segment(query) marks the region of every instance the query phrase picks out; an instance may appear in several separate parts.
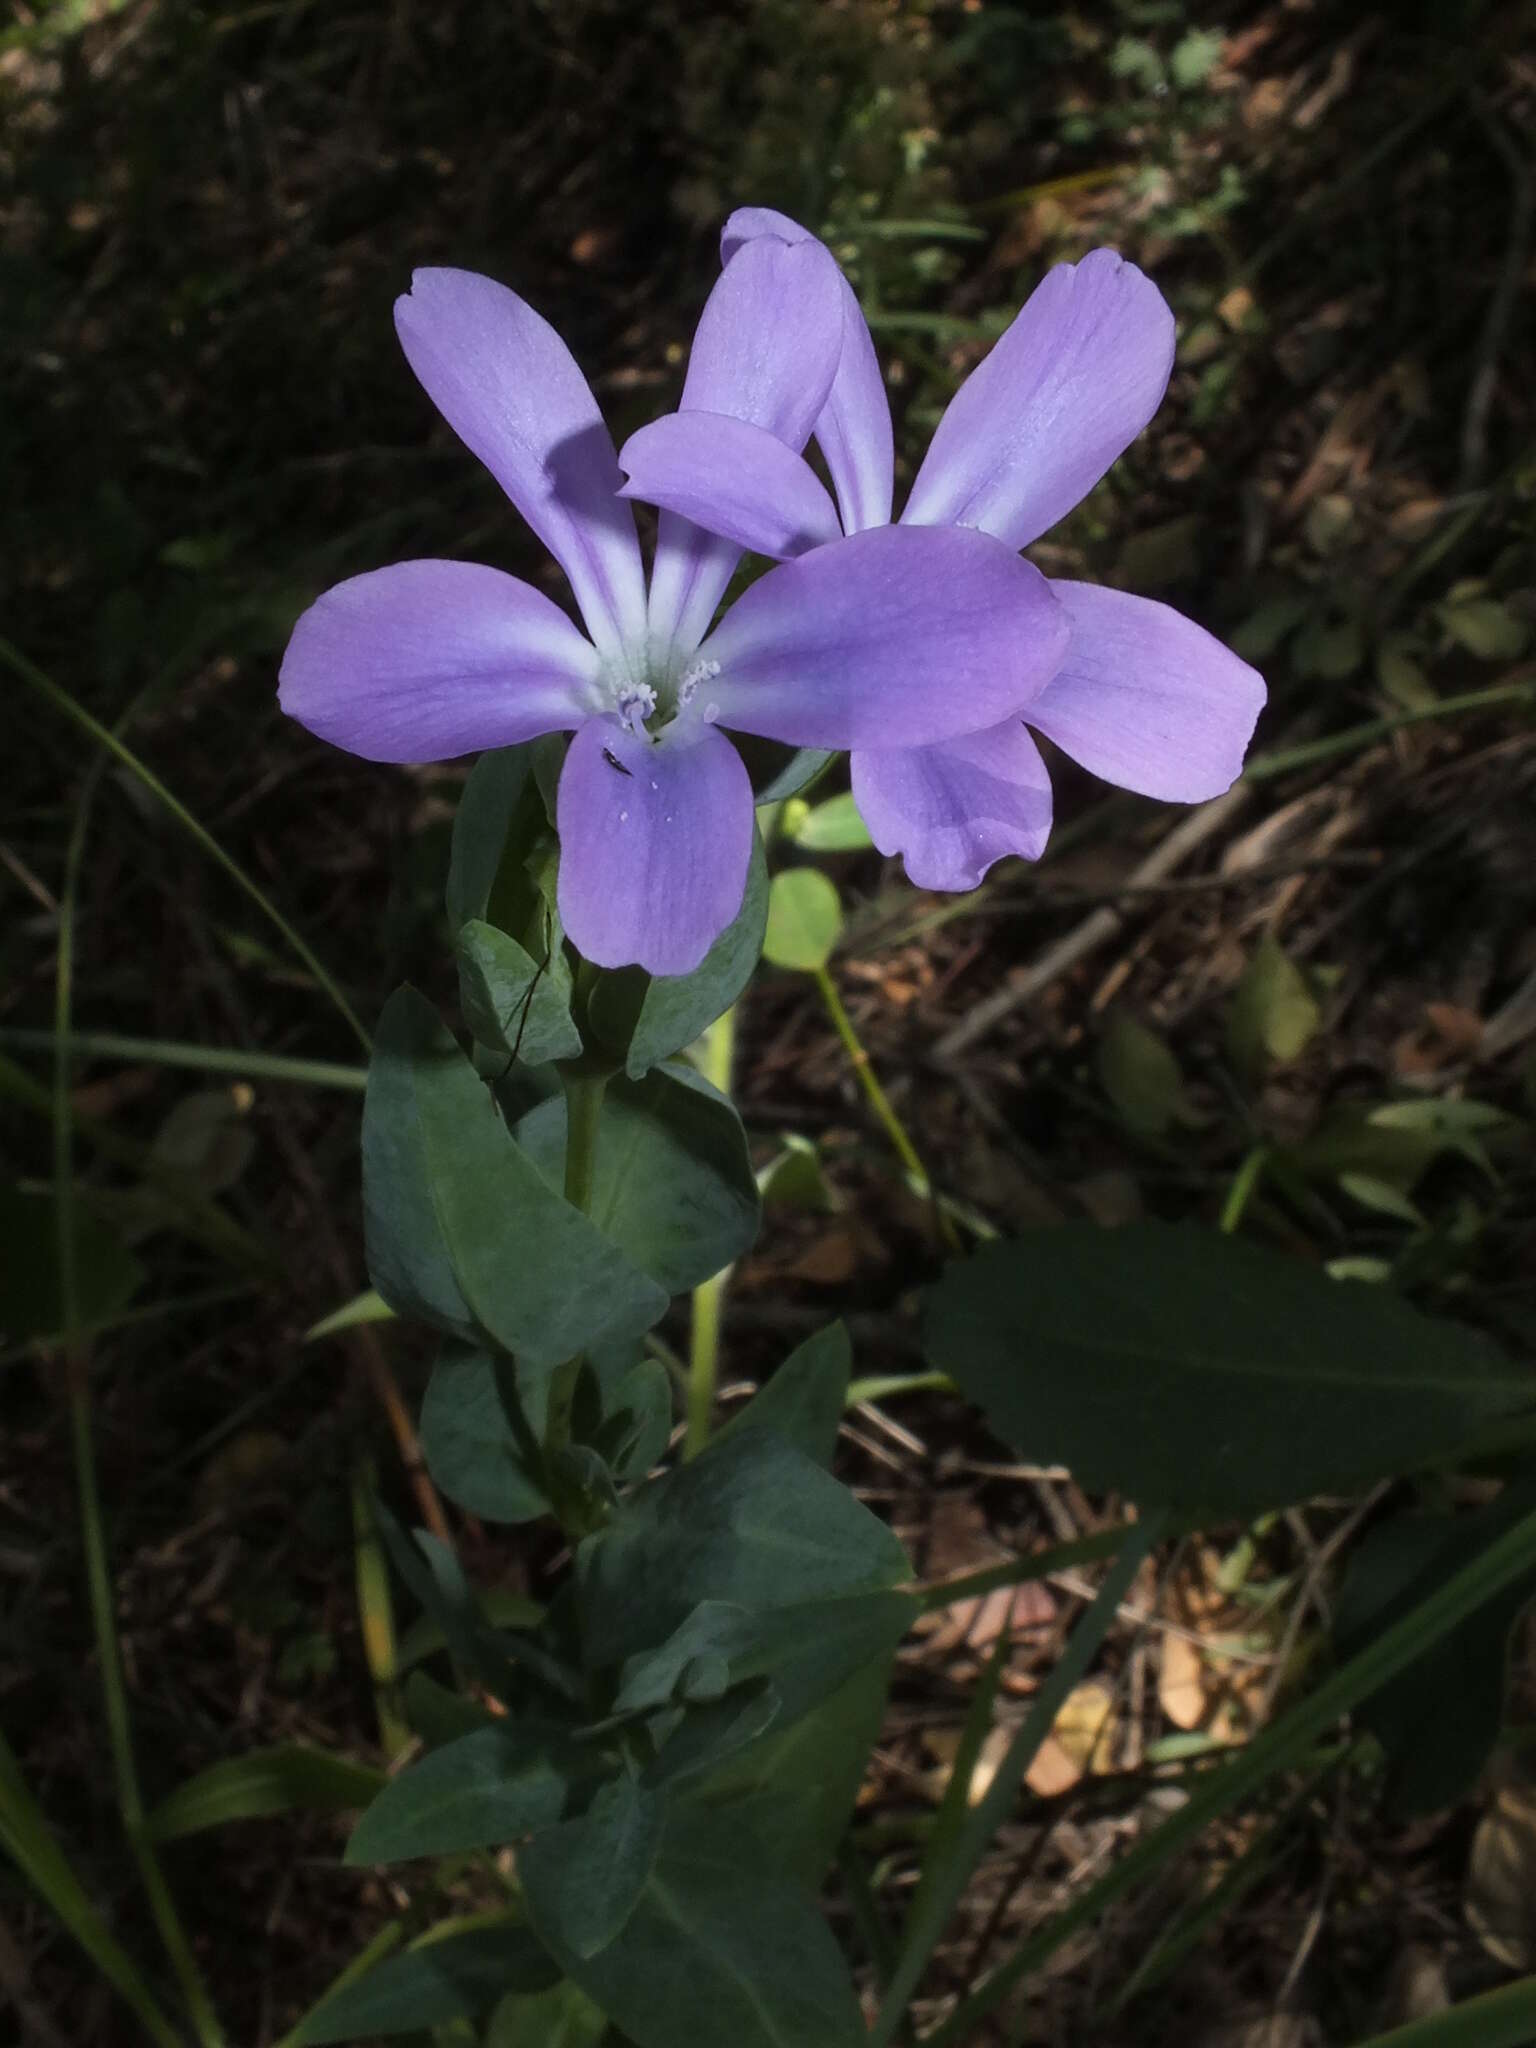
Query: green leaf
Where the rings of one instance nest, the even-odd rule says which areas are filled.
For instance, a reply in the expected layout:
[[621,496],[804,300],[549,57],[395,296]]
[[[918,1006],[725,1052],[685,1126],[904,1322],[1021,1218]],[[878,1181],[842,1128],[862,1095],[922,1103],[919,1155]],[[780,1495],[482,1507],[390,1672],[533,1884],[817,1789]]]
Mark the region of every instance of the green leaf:
[[1506,605],[1491,598],[1470,598],[1438,608],[1441,622],[1449,637],[1480,660],[1515,660],[1525,650],[1529,632],[1524,621]]
[[607,2018],[578,1987],[567,1980],[540,1994],[511,1994],[496,2007],[486,2031],[484,2048],[597,2048],[608,2030]]
[[544,1931],[561,1966],[636,2048],[673,2048],[690,2041],[740,2048],[858,2048],[866,2035],[847,1967],[812,1898],[772,1874],[738,1826],[724,1825],[703,1814],[674,1809],[653,1872],[619,1937],[593,1956],[583,1958]]
[[703,1456],[634,1492],[605,1530],[584,1540],[577,1551],[577,1601],[586,1667],[597,1671],[664,1642],[701,1601],[721,1601],[756,1612],[893,1586],[910,1575],[905,1556],[890,1531],[843,1487],[768,1429],[717,1439]]
[[1072,1223],[985,1248],[948,1272],[927,1298],[926,1351],[986,1413],[994,1429],[1030,1459],[1065,1462],[1088,1490],[1120,1490],[1145,1504],[1238,1514],[1351,1487],[1446,1458],[1494,1421],[1533,1413],[1536,1376],[1512,1365],[1473,1331],[1422,1316],[1387,1290],[1331,1280],[1296,1260],[1200,1228],[1148,1222],[1107,1231]]
[[543,804],[533,779],[531,749],[522,746],[486,752],[479,757],[465,782],[455,818],[446,891],[446,909],[454,933],[470,919],[486,919],[505,859],[510,870],[517,869],[546,823]]
[[[64,1315],[58,1268],[55,1207],[51,1196],[26,1194],[14,1186],[0,1185],[0,1238],[6,1250],[0,1269],[0,1337],[12,1344],[63,1335]],[[146,1276],[139,1261],[78,1197],[73,1206],[77,1327],[82,1333],[113,1319],[131,1300]]]
[[1286,638],[1310,612],[1312,600],[1308,594],[1295,593],[1267,599],[1227,637],[1233,650],[1247,661],[1257,662],[1274,654]]
[[148,1817],[148,1830],[155,1840],[172,1839],[231,1822],[267,1817],[290,1811],[333,1812],[362,1808],[386,1783],[383,1772],[302,1744],[290,1744],[257,1751],[216,1763],[179,1785]]
[[762,950],[764,957],[778,967],[808,972],[826,966],[842,929],[842,909],[835,887],[823,873],[812,867],[795,867],[774,876],[769,892],[767,921]]
[[404,1953],[386,1959],[357,1979],[329,1994],[304,2018],[292,2039],[300,2048],[411,2032],[485,2012],[510,1991],[535,1992],[553,1985],[559,1973],[529,1928],[507,1919],[496,1926],[476,1926],[465,1931],[431,1935]]
[[852,1352],[845,1326],[838,1320],[809,1337],[782,1362],[770,1378],[718,1434],[717,1442],[753,1429],[769,1428],[816,1464],[831,1465],[851,1372]]
[[[669,1295],[685,1291],[727,1266],[751,1245],[758,1229],[760,1205],[744,1129],[732,1103],[685,1063],[659,1067],[638,1082],[617,1076],[606,1088],[600,1116],[594,1181],[589,1208],[590,1220],[626,1257]],[[563,1094],[539,1105],[517,1124],[517,1141],[553,1188],[558,1186],[563,1166],[567,1109]]]
[[783,765],[755,795],[754,802],[759,808],[794,797],[817,780],[836,757],[835,751],[804,747],[792,753]]
[[[1472,1787],[1498,1738],[1504,1705],[1506,1644],[1511,1627],[1536,1588],[1535,1573],[1472,1612],[1357,1709],[1358,1718],[1380,1741],[1388,1756],[1387,1800],[1396,1817],[1411,1817],[1454,1806]],[[1469,1564],[1536,1505],[1536,1483],[1510,1487],[1494,1504],[1468,1515],[1401,1513],[1370,1530],[1352,1555],[1334,1614],[1334,1638],[1341,1660],[1353,1656]]]
[[1097,1045],[1096,1064],[1100,1084],[1131,1130],[1146,1136],[1160,1137],[1176,1122],[1189,1121],[1190,1109],[1178,1063],[1165,1041],[1119,1006],[1108,1013]]
[[392,996],[381,1019],[365,1099],[362,1140],[366,1239],[370,1276],[385,1301],[474,1343],[484,1333],[532,1365],[552,1366],[606,1336],[637,1334],[658,1320],[667,1296],[561,1196],[505,1130],[491,1096],[425,999],[407,986]]
[[872,844],[868,829],[858,810],[851,792],[845,792],[814,806],[786,805],[785,830],[794,843],[806,850],[816,852],[867,850]]
[[536,961],[515,939],[491,925],[472,918],[461,927],[457,941],[461,1006],[465,1021],[478,1043],[495,1052],[518,1057],[529,1065],[576,1057],[583,1050],[581,1036],[570,1015],[571,980],[557,930],[546,959]]
[[636,1653],[624,1661],[612,1709],[618,1714],[667,1703],[674,1695],[686,1671],[700,1659],[714,1655],[727,1661],[742,1639],[749,1618],[746,1609],[731,1603],[706,1599],[693,1609],[660,1646]]
[[673,1424],[672,1378],[658,1359],[646,1358],[637,1363],[606,1396],[606,1412],[590,1441],[619,1482],[644,1476],[664,1455]]
[[1247,965],[1235,993],[1228,1025],[1228,1047],[1234,1064],[1242,1076],[1251,1082],[1260,1076],[1268,1059],[1285,1062],[1297,1057],[1315,1033],[1322,1013],[1305,977],[1284,952],[1272,932],[1266,931]]
[[725,1761],[759,1739],[780,1716],[782,1703],[776,1688],[764,1678],[733,1687],[717,1700],[688,1704],[666,1718],[672,1723],[670,1729],[650,1723],[659,1751],[644,1773],[648,1786],[672,1786],[682,1780],[717,1771]]
[[623,1055],[629,1079],[639,1080],[657,1065],[694,1043],[715,1020],[734,1004],[748,984],[761,953],[768,906],[767,868],[761,838],[755,832],[743,906],[691,975],[650,978],[634,967],[600,976],[589,1009],[595,1031],[612,1050]]
[[518,1869],[534,1925],[551,1948],[590,1959],[616,1939],[634,1911],[653,1870],[661,1844],[664,1808],[658,1796],[625,1772],[598,1790],[586,1813],[536,1837],[519,1854]]
[[509,1359],[480,1350],[445,1354],[435,1366],[421,1406],[420,1445],[433,1480],[444,1494],[471,1512],[496,1523],[517,1524],[537,1519],[551,1511],[538,1470],[537,1443],[543,1425],[547,1382],[536,1380],[524,1391],[527,1418],[521,1431],[513,1424],[520,1407],[515,1368]]
[[317,1342],[356,1327],[394,1319],[395,1313],[374,1288],[359,1292],[338,1308],[311,1325],[304,1333],[300,1341],[305,1344]]
[[814,1142],[797,1133],[787,1132],[780,1137],[783,1149],[768,1166],[759,1170],[757,1178],[764,1208],[777,1205],[834,1214],[841,1205],[840,1199],[824,1174],[819,1153]]
[[1169,70],[1172,81],[1177,88],[1188,90],[1203,84],[1220,59],[1224,45],[1224,37],[1218,32],[1192,29],[1182,37],[1172,50],[1169,60]]
[[[553,1824],[563,1818],[574,1776],[582,1766],[563,1731],[551,1724],[518,1721],[476,1729],[426,1754],[390,1782],[364,1814],[347,1843],[344,1859],[350,1864],[386,1864],[413,1857],[444,1854],[501,1845]],[[596,1759],[587,1759],[585,1769],[595,1768]]]

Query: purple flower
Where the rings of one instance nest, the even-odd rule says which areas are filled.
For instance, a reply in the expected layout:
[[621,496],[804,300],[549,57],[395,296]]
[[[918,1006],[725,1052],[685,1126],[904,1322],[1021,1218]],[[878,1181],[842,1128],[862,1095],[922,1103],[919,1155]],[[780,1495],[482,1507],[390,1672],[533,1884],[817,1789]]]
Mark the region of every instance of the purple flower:
[[[753,797],[745,766],[719,726],[802,746],[881,748],[924,745],[1006,717],[1047,684],[1067,642],[1066,614],[1036,569],[977,531],[879,528],[806,550],[756,583],[710,628],[742,548],[664,510],[649,587],[612,443],[586,381],[557,333],[510,290],[478,274],[420,270],[396,307],[396,326],[410,365],[448,423],[487,467],[566,573],[586,632],[533,587],[491,567],[455,561],[409,561],[349,579],[326,593],[299,619],[281,667],[281,704],[316,735],[372,760],[421,763],[572,730],[558,791],[560,917],[578,952],[603,967],[638,963],[658,975],[690,972],[741,906],[753,831]],[[844,281],[829,254],[811,238],[770,228],[740,249],[709,297],[694,339],[679,416],[723,417],[758,436],[774,459],[794,463],[834,390],[844,327]]]
[[[1016,551],[1040,536],[1086,495],[1154,415],[1174,361],[1174,318],[1153,282],[1110,250],[1053,269],[953,399],[938,426],[896,530],[983,530]],[[1205,631],[1165,604],[1083,582],[1050,583],[1072,626],[1064,661],[1023,711],[1029,724],[1103,779],[1157,798],[1200,802],[1235,781],[1266,693],[1261,677]],[[743,547],[785,560],[846,534],[892,528],[892,436],[889,409],[871,337],[851,288],[840,275],[843,327],[840,361],[814,430],[837,494],[836,506],[802,457],[743,416],[708,421],[679,412],[638,431],[620,452],[629,496],[678,510]],[[878,848],[902,855],[911,880],[932,889],[970,889],[1003,854],[1039,857],[1051,826],[1051,789],[1042,757],[1017,713],[993,722],[977,703],[968,728],[935,744],[858,743],[851,758],[854,797]],[[815,238],[770,209],[741,209],[728,221],[721,244],[726,276],[765,233],[804,246]]]

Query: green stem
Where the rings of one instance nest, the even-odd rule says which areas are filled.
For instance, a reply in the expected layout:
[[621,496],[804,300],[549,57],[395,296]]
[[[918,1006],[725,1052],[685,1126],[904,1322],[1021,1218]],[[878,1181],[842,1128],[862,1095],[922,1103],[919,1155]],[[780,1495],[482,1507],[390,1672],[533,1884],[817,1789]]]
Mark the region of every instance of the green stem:
[[1271,750],[1250,757],[1242,777],[1245,782],[1257,783],[1358,750],[1400,730],[1421,723],[1516,702],[1530,702],[1536,698],[1536,676],[1442,699],[1434,705],[1386,715],[1323,738],[1286,749]]
[[119,1946],[86,1891],[23,1780],[19,1765],[0,1735],[0,1845],[106,1979],[136,2014],[147,2036],[161,2048],[184,2048],[184,2037],[161,2008],[134,1960]]
[[94,1444],[90,1361],[80,1322],[74,1198],[69,1038],[72,1012],[75,908],[89,818],[106,757],[98,754],[88,772],[77,807],[67,851],[58,920],[54,1026],[53,1127],[55,1224],[66,1372],[87,1586],[119,1811],[147,1899],[202,2048],[223,2048],[224,2038],[145,1825],[145,1813],[134,1760],[128,1703],[118,1638]]
[[1536,2033],[1536,1975],[1522,1979],[1373,2038],[1362,2048],[1525,2048]]
[[[708,1442],[717,1387],[722,1313],[731,1270],[729,1266],[701,1283],[692,1293],[686,1425],[682,1454],[685,1461],[697,1456]],[[724,1094],[730,1091],[734,1056],[736,1015],[734,1007],[717,1018],[705,1035],[701,1068],[706,1079]]]
[[1268,1163],[1270,1151],[1266,1145],[1255,1146],[1247,1155],[1235,1175],[1224,1204],[1218,1224],[1219,1232],[1232,1235],[1238,1228]]
[[[599,1124],[609,1074],[566,1070],[563,1077],[567,1108],[567,1129],[563,1187],[566,1200],[586,1215],[590,1210],[595,1181]],[[572,1408],[582,1361],[579,1354],[554,1368],[549,1387],[544,1444],[546,1458],[566,1448],[571,1439]]]
[[946,1246],[955,1253],[962,1249],[952,1221],[936,1200],[933,1185],[910,1137],[877,1076],[827,968],[823,965],[812,971],[826,1010],[869,1102],[886,1133],[919,1197],[931,1204]]
[[[72,1032],[66,1048],[74,1057],[102,1057],[234,1076],[359,1092],[367,1086],[367,1067],[309,1060],[256,1051],[189,1045],[174,1041],[141,1038],[111,1033]],[[22,1050],[52,1050],[56,1042],[53,1032],[0,1026],[0,1045]]]
[[371,1048],[368,1035],[340,989],[316,955],[257,884],[209,832],[114,732],[101,724],[63,689],[7,641],[0,637],[0,658],[20,679],[90,735],[144,786],[207,854],[253,902],[294,951],[355,1033],[365,1052]]

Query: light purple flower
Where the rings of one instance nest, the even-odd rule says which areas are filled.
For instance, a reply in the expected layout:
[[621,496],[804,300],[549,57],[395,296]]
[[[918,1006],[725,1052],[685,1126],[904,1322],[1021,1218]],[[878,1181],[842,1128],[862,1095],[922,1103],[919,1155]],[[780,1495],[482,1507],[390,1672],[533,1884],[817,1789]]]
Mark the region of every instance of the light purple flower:
[[[410,364],[444,418],[487,467],[566,573],[586,634],[538,590],[494,568],[456,561],[410,561],[351,578],[325,593],[298,621],[281,668],[281,704],[315,734],[368,759],[420,763],[572,730],[558,792],[560,918],[578,951],[602,967],[638,963],[658,975],[690,972],[741,907],[753,832],[753,797],[744,764],[718,726],[803,746],[887,748],[938,742],[1023,707],[1055,673],[1068,637],[1065,611],[1036,569],[980,532],[881,528],[842,537],[835,521],[754,585],[710,628],[742,547],[664,510],[649,587],[612,443],[585,378],[553,329],[509,289],[478,274],[420,270],[396,307],[396,327]],[[830,255],[810,237],[767,229],[739,251],[709,296],[694,339],[679,418],[724,416],[792,465],[831,400],[844,338],[846,285]]]
[[[1051,582],[1072,626],[1064,661],[1020,716],[993,722],[979,706],[968,731],[920,746],[859,744],[851,759],[854,797],[878,848],[902,855],[910,878],[922,887],[970,889],[1003,854],[1039,857],[1053,813],[1048,773],[1024,721],[1103,779],[1156,798],[1200,802],[1235,781],[1266,693],[1260,676],[1196,624],[1162,603],[1082,582]],[[1086,495],[1152,417],[1165,391],[1174,358],[1174,320],[1159,291],[1142,272],[1107,249],[1049,273],[943,414],[896,530],[980,529],[1016,550],[1040,536]],[[868,327],[841,273],[842,353],[815,430],[837,497],[836,505],[796,449],[771,447],[756,422],[670,415],[632,435],[620,454],[628,496],[677,509],[741,546],[784,560],[845,534],[884,528],[892,509],[892,436],[888,402]],[[728,220],[721,244],[726,276],[764,234],[803,245],[815,240],[794,222],[768,209],[741,209]]]

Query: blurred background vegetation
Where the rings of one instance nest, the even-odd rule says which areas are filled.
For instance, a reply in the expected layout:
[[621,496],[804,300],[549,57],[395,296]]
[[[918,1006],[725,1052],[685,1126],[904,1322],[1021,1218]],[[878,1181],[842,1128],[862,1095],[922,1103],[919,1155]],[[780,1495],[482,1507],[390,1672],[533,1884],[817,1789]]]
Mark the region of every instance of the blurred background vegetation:
[[[309,941],[366,1022],[402,977],[451,996],[439,891],[461,766],[400,773],[334,755],[278,716],[274,671],[296,612],[338,576],[413,554],[464,555],[546,579],[537,548],[413,383],[389,316],[415,262],[484,268],[528,297],[573,345],[619,438],[673,400],[730,207],[772,204],[824,233],[858,287],[887,367],[904,476],[956,386],[1050,264],[1108,241],[1152,271],[1179,315],[1178,366],[1156,424],[1035,558],[1173,600],[1240,646],[1271,683],[1257,773],[1187,855],[1145,868],[1181,818],[1062,776],[1057,849],[956,904],[914,895],[867,850],[824,855],[845,907],[835,977],[936,1182],[999,1229],[1072,1214],[1218,1217],[1485,1323],[1528,1352],[1535,1327],[1535,1031],[1536,363],[1531,315],[1536,14],[1514,0],[737,0],[379,1],[29,0],[0,29],[0,641],[10,711],[0,841],[0,1194],[7,1206],[0,1473],[0,1722],[55,1824],[129,1934],[141,1914],[117,1840],[89,1653],[44,1198],[56,1169],[48,1062],[62,935],[73,951],[73,1028],[160,1044],[75,1060],[68,1099],[92,1281],[94,1415],[132,1707],[150,1799],[215,1758],[293,1736],[368,1755],[376,1738],[353,1584],[350,1473],[373,1451],[401,1492],[388,1372],[413,1406],[425,1360],[303,1334],[360,1286],[355,1100],[345,1075],[196,1074],[188,1047],[347,1064],[358,1048],[311,974],[152,792],[24,677],[30,663],[131,747]],[[1491,1950],[1460,1932],[1474,1804],[1404,1829],[1355,1791],[1303,1809],[1290,1851],[1181,1975],[1094,2038],[1209,2040],[1279,2001],[1332,2041],[1378,2020],[1405,1951],[1478,1980]],[[809,981],[766,973],[743,1012],[738,1094],[766,1163],[791,1136],[799,1157],[727,1319],[728,1370],[749,1376],[801,1320],[849,1309],[866,1373],[911,1363],[906,1291],[933,1257]],[[171,1864],[241,2040],[272,2039],[393,1905],[378,1881],[333,1868],[334,1821],[198,1837]],[[1092,1504],[996,1465],[955,1406],[939,1398],[845,1449],[930,1571],[1093,1518]],[[0,1987],[41,2041],[135,2038],[44,1915],[1,1875]],[[1326,1654],[1327,1517],[1246,1542],[1272,1684],[1241,1711],[1266,1713],[1297,1660]],[[866,1818],[899,1883],[902,1834],[965,1695],[948,1647],[915,1658]],[[1104,1958],[1073,1950],[1023,2023],[1040,2039],[1084,2038]],[[1033,1876],[1009,1866],[977,1906],[976,1945],[1030,1917]],[[466,1529],[483,1576],[517,1587],[541,1565]],[[1082,1768],[1040,1799],[1068,1827],[1098,1825]],[[1525,1926],[1491,1954],[1532,1967]],[[982,1949],[959,1944],[945,1966],[962,1983]],[[1135,1925],[1106,1938],[1122,1979]],[[1509,1712],[1531,1705],[1519,1659]]]

